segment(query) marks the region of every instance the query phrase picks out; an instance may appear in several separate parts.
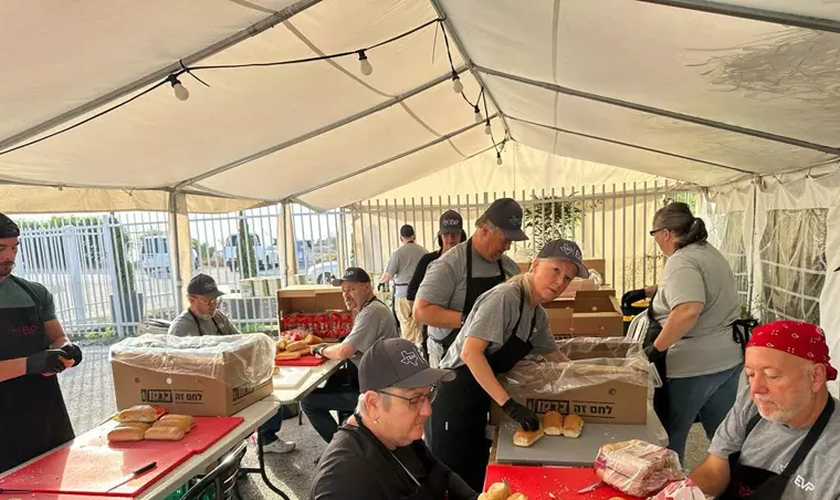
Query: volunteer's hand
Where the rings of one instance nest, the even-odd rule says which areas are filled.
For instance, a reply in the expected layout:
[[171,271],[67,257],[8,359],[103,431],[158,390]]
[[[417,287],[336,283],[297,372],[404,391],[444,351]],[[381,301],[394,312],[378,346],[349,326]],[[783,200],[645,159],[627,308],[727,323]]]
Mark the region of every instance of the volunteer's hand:
[[644,348],[645,354],[650,362],[654,363],[660,360],[665,356],[665,352],[659,350],[652,344]]
[[318,357],[323,357],[323,351],[329,346],[326,344],[321,344],[312,348],[312,353]]
[[77,344],[68,343],[59,348],[59,349],[66,353],[68,358],[72,359],[75,363],[71,366],[77,366],[81,363],[83,358],[81,349]]
[[377,286],[377,290],[380,292],[385,292],[387,289],[387,287],[385,283],[384,282],[380,282]]
[[504,404],[502,408],[506,415],[507,415],[519,423],[525,431],[534,431],[538,430],[540,425],[538,418],[534,412],[523,405],[510,398]]
[[68,359],[67,353],[59,349],[49,349],[29,356],[26,360],[26,373],[39,375],[46,374],[56,374],[62,372],[65,368],[62,358]]

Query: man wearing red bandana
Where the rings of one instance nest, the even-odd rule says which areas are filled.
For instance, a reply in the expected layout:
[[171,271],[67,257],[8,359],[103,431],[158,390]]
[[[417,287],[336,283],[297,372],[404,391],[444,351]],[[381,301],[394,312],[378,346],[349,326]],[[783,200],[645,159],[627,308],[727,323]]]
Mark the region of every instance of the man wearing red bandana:
[[749,387],[744,390],[714,436],[706,460],[690,476],[706,495],[723,500],[745,499],[760,500],[840,500],[840,475],[835,472],[840,446],[840,413],[834,409],[837,403],[827,390],[826,381],[836,379],[837,371],[831,364],[823,330],[816,325],[788,320],[773,322],[756,328],[746,348],[745,369]]

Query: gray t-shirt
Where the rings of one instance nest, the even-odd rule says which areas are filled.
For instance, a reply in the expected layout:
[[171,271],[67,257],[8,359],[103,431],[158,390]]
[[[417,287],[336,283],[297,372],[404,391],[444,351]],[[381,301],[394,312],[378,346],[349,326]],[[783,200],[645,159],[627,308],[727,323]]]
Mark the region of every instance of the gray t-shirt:
[[352,329],[344,341],[355,348],[356,352],[350,359],[358,366],[364,353],[380,338],[398,338],[399,334],[397,330],[395,320],[391,311],[385,304],[378,300],[373,300],[362,308],[355,318]]
[[739,317],[740,303],[732,270],[722,254],[713,245],[695,243],[678,250],[666,262],[652,307],[655,318],[664,326],[672,309],[680,304],[690,302],[702,302],[704,306],[696,325],[669,349],[667,359],[667,376],[672,379],[712,374],[727,370],[741,363],[743,358],[741,347],[733,340],[731,324]]
[[391,255],[385,272],[394,275],[394,295],[397,297],[406,297],[409,283],[420,260],[429,251],[420,245],[414,242],[410,242],[402,245]]
[[[533,306],[529,305],[527,297],[520,317],[520,299],[522,291],[521,285],[512,283],[503,283],[480,296],[459,333],[457,338],[440,363],[440,368],[454,369],[463,365],[460,354],[467,337],[479,338],[489,342],[484,354],[496,353],[514,333],[513,329],[519,319],[519,325],[515,333],[523,341],[530,341],[533,345],[532,354],[546,354],[557,350],[554,338],[549,329],[546,311],[541,305]],[[534,332],[530,331],[535,314]]]
[[228,317],[218,309],[212,318],[204,319],[199,319],[198,324],[188,308],[173,320],[168,330],[168,334],[183,337],[187,336],[216,335],[236,335],[241,333],[230,321]]
[[[467,261],[466,257],[467,241],[458,245],[430,264],[425,277],[417,293],[417,299],[422,299],[430,303],[452,310],[459,311],[463,310],[466,297],[467,281],[466,270]],[[490,262],[484,258],[472,247],[472,277],[482,278],[499,276],[499,267],[498,262]],[[443,357],[443,351],[440,345],[430,339],[443,339],[450,333],[452,329],[428,326],[430,340],[428,344],[430,352],[439,359]],[[510,257],[503,255],[501,260],[505,275],[504,280],[521,272],[518,266]]]
[[[779,423],[761,419],[744,442],[747,422],[758,412],[749,394],[749,388],[745,388],[739,395],[734,406],[718,429],[710,445],[709,453],[725,459],[731,454],[741,450],[740,462],[745,465],[770,471],[779,474],[791,459],[808,432],[810,428],[791,428]],[[840,453],[840,407],[835,399],[835,409],[826,428],[802,464],[791,477],[782,497],[786,500],[840,500],[840,475],[835,473],[837,458]]]

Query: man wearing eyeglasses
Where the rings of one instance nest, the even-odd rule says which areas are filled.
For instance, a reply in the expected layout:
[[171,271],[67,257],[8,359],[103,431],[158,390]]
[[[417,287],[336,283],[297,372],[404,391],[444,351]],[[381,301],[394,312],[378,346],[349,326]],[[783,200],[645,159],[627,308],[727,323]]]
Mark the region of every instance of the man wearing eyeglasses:
[[[229,318],[218,308],[223,294],[218,288],[216,282],[211,276],[204,274],[198,274],[191,279],[187,288],[189,306],[186,310],[173,320],[168,330],[168,335],[183,336],[231,335],[240,335],[241,333],[231,322]],[[278,435],[281,429],[283,417],[282,409],[257,430],[262,436],[264,446],[262,450],[266,453],[286,454],[294,450],[296,446],[294,442],[281,440]]]
[[455,376],[451,370],[430,369],[416,345],[405,339],[394,338],[377,341],[364,355],[359,366],[360,394],[355,414],[338,430],[319,461],[309,496],[309,500],[390,500],[401,498],[424,500],[475,500],[478,494],[433,455],[422,440],[424,422],[431,414],[431,404],[438,384],[451,381]]

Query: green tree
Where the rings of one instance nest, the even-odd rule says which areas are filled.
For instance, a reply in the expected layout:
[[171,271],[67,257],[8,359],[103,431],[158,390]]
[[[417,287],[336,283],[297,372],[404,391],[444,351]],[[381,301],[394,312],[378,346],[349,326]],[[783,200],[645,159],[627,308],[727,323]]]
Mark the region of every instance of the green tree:
[[534,202],[525,206],[524,213],[524,228],[533,230],[534,242],[534,248],[539,249],[547,242],[554,239],[571,237],[574,228],[581,218],[581,210],[575,202],[562,200],[549,196],[544,197],[534,196]]
[[254,247],[254,239],[249,229],[248,224],[243,212],[239,212],[238,239],[238,244],[239,266],[242,278],[249,278],[257,276],[257,266],[256,253]]

